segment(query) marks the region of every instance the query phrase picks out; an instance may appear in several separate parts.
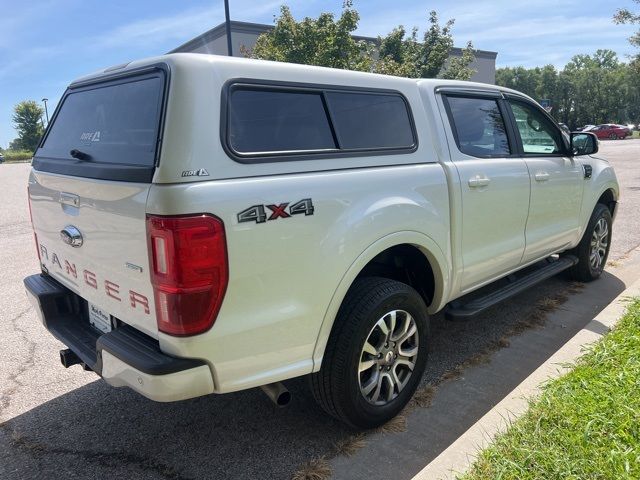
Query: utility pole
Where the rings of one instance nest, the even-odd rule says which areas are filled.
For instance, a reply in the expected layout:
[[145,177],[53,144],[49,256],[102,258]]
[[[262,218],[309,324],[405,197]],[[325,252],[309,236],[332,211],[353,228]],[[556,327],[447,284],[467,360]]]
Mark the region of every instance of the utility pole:
[[49,117],[48,113],[47,104],[48,99],[47,98],[43,98],[42,101],[44,104],[46,117],[47,125],[49,124]]
[[232,47],[231,33],[231,29],[229,9],[229,0],[224,0],[225,12],[225,19],[226,35],[228,52],[228,56],[233,56]]

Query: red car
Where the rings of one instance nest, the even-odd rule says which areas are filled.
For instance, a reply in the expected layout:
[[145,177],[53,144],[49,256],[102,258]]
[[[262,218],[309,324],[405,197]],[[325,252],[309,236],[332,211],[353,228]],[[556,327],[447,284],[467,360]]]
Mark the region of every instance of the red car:
[[595,133],[598,139],[624,139],[628,136],[633,135],[630,129],[624,126],[613,124],[604,124],[593,127],[587,131]]

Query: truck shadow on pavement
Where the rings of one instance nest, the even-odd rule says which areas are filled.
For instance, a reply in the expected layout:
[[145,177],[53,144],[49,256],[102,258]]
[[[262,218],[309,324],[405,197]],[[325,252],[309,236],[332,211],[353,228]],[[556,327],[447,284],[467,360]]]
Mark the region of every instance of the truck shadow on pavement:
[[[60,396],[0,425],[0,477],[4,479],[57,478],[93,478],[98,477],[135,479],[158,478],[178,479],[223,478],[234,479],[289,478],[300,465],[312,458],[330,454],[336,442],[354,433],[324,413],[316,405],[306,387],[306,378],[299,378],[285,382],[293,395],[292,403],[285,409],[274,407],[259,389],[224,395],[217,395],[171,404],[161,404],[150,401],[127,389],[114,389],[99,380]],[[439,315],[432,318],[432,342],[430,363],[422,384],[436,383],[444,374],[495,343],[507,334],[544,299],[569,286],[565,279],[555,278],[541,284],[534,289],[491,309],[470,322],[452,324]],[[624,289],[624,283],[606,272],[601,279],[570,299],[558,312],[571,318],[556,326],[558,332],[533,361],[529,358],[525,368],[504,380],[504,391],[508,392],[586,324]],[[434,456],[456,438],[457,432],[472,424],[494,404],[500,392],[495,392],[464,417],[451,408],[439,422],[440,426],[430,453]],[[81,372],[79,367],[73,367],[80,376],[94,374]]]

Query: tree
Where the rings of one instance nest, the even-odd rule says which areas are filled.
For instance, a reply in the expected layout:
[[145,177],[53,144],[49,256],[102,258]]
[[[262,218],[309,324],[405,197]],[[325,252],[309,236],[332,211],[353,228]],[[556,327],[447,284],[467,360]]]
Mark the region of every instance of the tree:
[[636,61],[626,64],[619,61],[615,53],[610,50],[599,50],[591,55],[577,55],[560,71],[550,65],[532,68],[516,67],[499,68],[496,72],[496,83],[525,93],[537,100],[549,99],[553,108],[551,114],[557,119],[573,128],[586,124],[593,124],[613,122],[637,121],[640,105],[638,99],[640,95],[640,61]]
[[[618,9],[612,20],[617,24],[640,24],[640,13],[634,13],[626,8]],[[628,38],[630,43],[636,47],[640,48],[640,30]],[[636,3],[640,4],[640,0],[632,0]],[[636,57],[640,60],[640,54]]]
[[458,57],[451,57],[449,63],[440,75],[441,78],[463,80],[469,80],[476,71],[470,67],[471,63],[475,60],[474,49],[471,41],[469,41],[466,48],[462,50],[462,55]]
[[19,103],[14,107],[14,112],[12,120],[19,136],[11,143],[11,149],[35,151],[44,131],[42,122],[43,110],[34,100],[27,100]]
[[274,29],[259,36],[253,50],[242,49],[246,57],[285,62],[355,70],[370,70],[372,62],[372,46],[364,41],[356,41],[351,34],[356,30],[360,16],[352,6],[351,1],[345,1],[341,17],[337,21],[332,13],[323,13],[316,19],[305,17],[300,23],[294,19],[289,8],[283,5],[280,10],[280,16],[276,18]]
[[451,29],[455,20],[450,20],[441,28],[435,10],[429,13],[429,27],[423,36],[422,42],[418,42],[418,29],[414,27],[408,36],[403,26],[398,26],[387,35],[374,42],[354,39],[352,33],[357,29],[359,16],[351,0],[345,0],[341,15],[337,20],[332,13],[323,13],[316,19],[305,17],[300,23],[294,19],[289,8],[282,6],[272,31],[260,35],[253,50],[242,49],[246,57],[371,72],[417,78],[435,77],[439,75],[444,78],[469,79],[474,72],[469,66],[474,60],[473,45],[469,42],[460,57],[448,58],[453,45]]
[[628,68],[626,77],[629,85],[629,94],[627,111],[628,117],[631,123],[638,124],[640,123],[640,56],[631,61]]
[[624,72],[626,65],[620,63],[615,52],[608,50],[598,50],[594,55],[575,55],[565,67],[564,71],[572,77],[573,91],[575,101],[572,106],[571,119],[577,124],[593,123],[597,124],[624,120],[624,107],[627,101],[625,93]]
[[537,83],[536,72],[534,69],[527,69],[523,67],[505,67],[496,70],[496,84],[517,90],[530,96],[535,97],[535,91]]
[[9,142],[8,149],[14,151],[23,149],[22,145],[19,139],[17,138]]
[[403,26],[397,27],[385,37],[379,37],[379,59],[374,64],[374,72],[416,78],[433,78],[438,77],[451,79],[468,80],[475,71],[468,66],[475,60],[472,42],[468,42],[467,46],[459,57],[450,57],[450,53],[453,47],[453,40],[451,32],[454,23],[453,19],[447,21],[444,27],[440,26],[436,11],[430,11],[429,16],[429,27],[423,36],[422,42],[418,42],[418,30],[415,26],[408,37]]

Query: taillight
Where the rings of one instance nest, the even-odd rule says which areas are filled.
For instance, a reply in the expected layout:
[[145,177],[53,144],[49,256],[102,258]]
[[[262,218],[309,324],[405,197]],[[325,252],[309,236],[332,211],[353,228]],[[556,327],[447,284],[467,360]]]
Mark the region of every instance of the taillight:
[[154,287],[157,322],[160,331],[171,335],[182,336],[199,334],[211,328],[218,314],[228,283],[228,267],[225,232],[223,222],[214,216],[202,214],[195,216],[180,216],[168,217],[147,215],[147,224],[148,246],[151,270],[151,280]]
[[39,261],[41,261],[40,250],[38,243],[37,235],[35,231],[35,226],[34,228],[33,221],[32,208],[31,201],[28,189],[27,190],[27,195],[28,203],[30,218],[31,223],[35,241],[36,249]]

